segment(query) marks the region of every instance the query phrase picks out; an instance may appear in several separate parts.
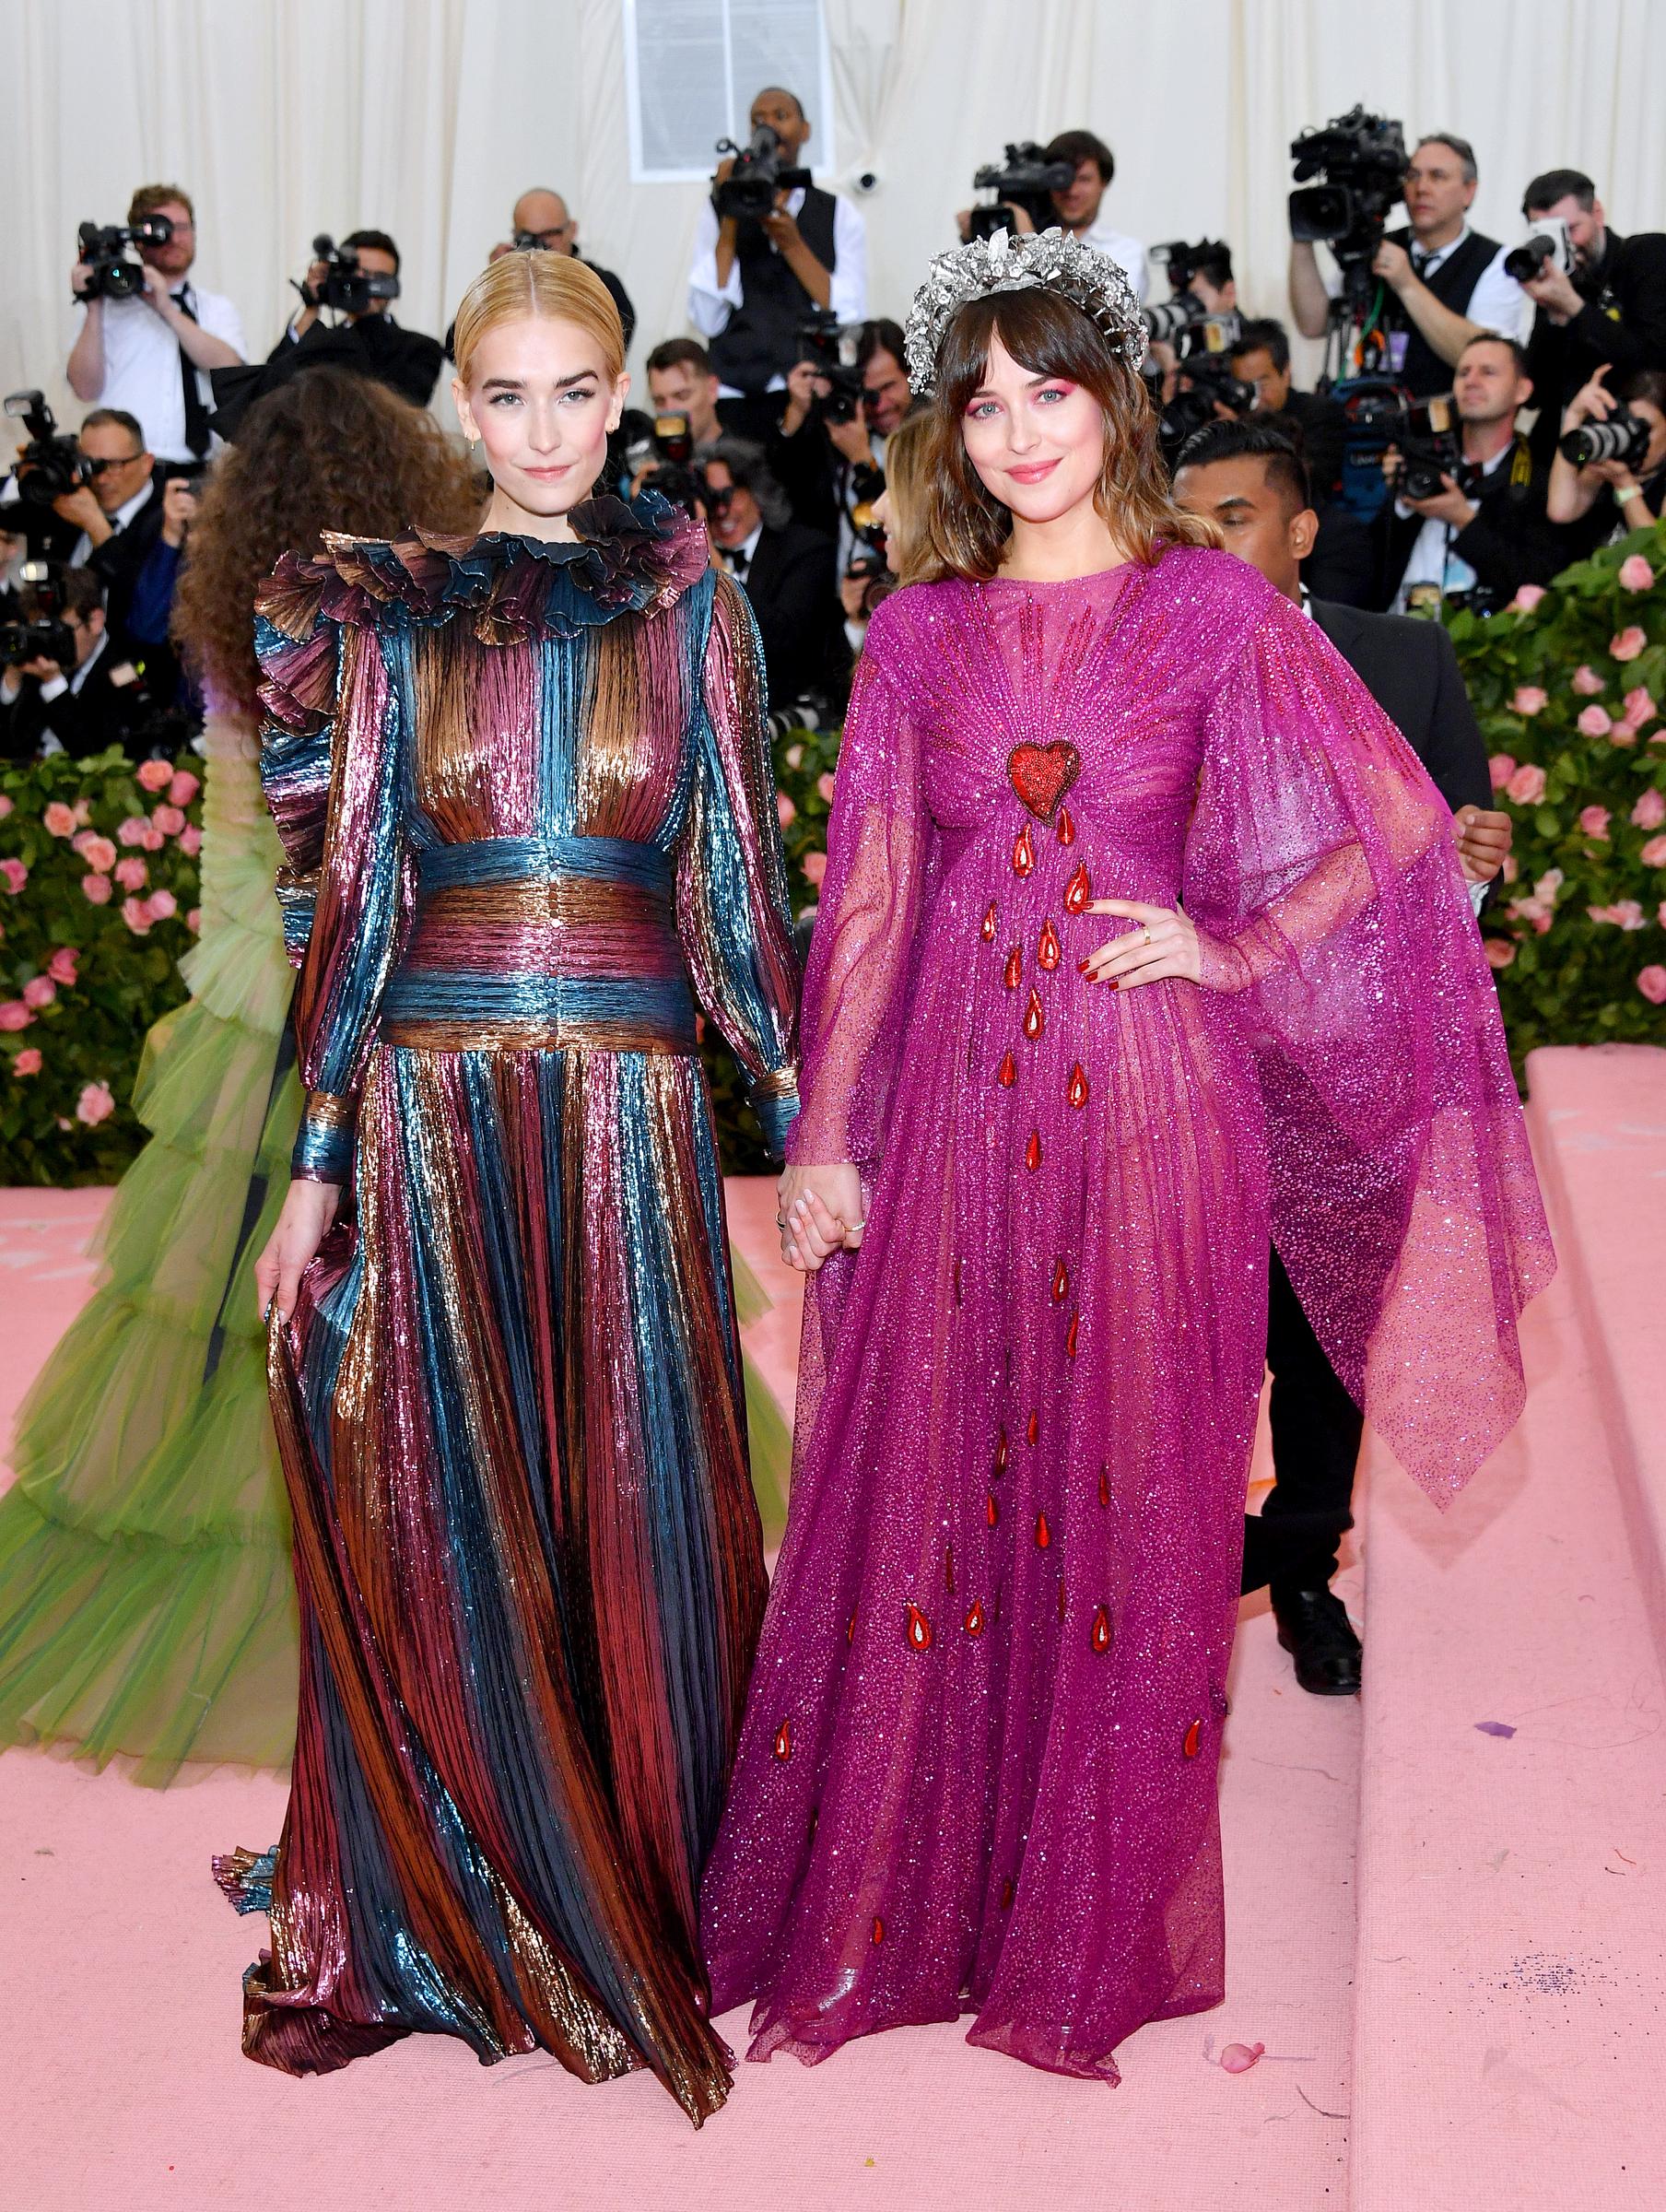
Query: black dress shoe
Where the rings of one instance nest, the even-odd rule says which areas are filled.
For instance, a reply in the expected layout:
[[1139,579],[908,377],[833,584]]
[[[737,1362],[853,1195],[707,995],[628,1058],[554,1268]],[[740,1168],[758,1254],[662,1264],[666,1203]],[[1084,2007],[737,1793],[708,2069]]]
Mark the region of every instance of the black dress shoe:
[[1273,1610],[1278,1623],[1278,1642],[1293,1655],[1297,1682],[1304,1690],[1319,1696],[1357,1696],[1361,1688],[1362,1645],[1348,1618],[1344,1606],[1327,1588],[1315,1591],[1277,1590],[1271,1593]]

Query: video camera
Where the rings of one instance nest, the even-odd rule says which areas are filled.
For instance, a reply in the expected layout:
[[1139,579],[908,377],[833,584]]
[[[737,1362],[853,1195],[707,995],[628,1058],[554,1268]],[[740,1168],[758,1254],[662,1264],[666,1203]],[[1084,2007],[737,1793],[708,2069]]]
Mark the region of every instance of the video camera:
[[978,168],[972,180],[973,190],[992,192],[993,201],[974,206],[970,211],[969,237],[985,240],[1012,228],[1009,207],[1022,207],[1038,233],[1059,223],[1050,195],[1068,189],[1074,179],[1075,165],[1069,160],[1049,161],[1039,142],[1008,142],[1004,147],[1004,162]]
[[1348,113],[1297,137],[1290,147],[1297,189],[1288,195],[1290,231],[1294,240],[1327,243],[1343,270],[1346,292],[1349,277],[1364,276],[1382,241],[1390,211],[1399,203],[1408,159],[1401,122],[1376,116],[1356,104]]
[[0,620],[0,666],[18,666],[34,658],[45,658],[65,670],[74,670],[76,659],[75,634],[62,615],[61,571],[42,559],[23,562],[18,571],[20,589],[14,602],[21,610],[16,618]]
[[780,138],[770,126],[759,125],[744,148],[726,137],[717,142],[716,152],[733,157],[730,175],[715,182],[711,198],[718,219],[761,220],[774,211],[778,193],[811,185],[811,173],[807,169],[783,167],[779,159]]
[[161,245],[172,238],[172,219],[161,215],[148,215],[131,226],[102,227],[89,221],[78,225],[78,259],[89,268],[88,281],[84,290],[73,295],[77,300],[129,299],[144,289],[144,264],[126,255],[128,246]]
[[831,309],[815,309],[797,329],[795,338],[801,359],[811,361],[830,388],[825,395],[818,395],[816,406],[824,422],[839,423],[854,421],[863,395],[862,372],[855,359],[858,333],[854,326],[843,325]]
[[368,272],[361,267],[357,249],[347,246],[338,247],[328,234],[320,234],[312,240],[312,260],[326,265],[326,276],[319,287],[297,286],[307,306],[329,309],[353,317],[368,312],[375,300],[398,299],[402,288],[397,275]]
[[1557,451],[1574,465],[1583,467],[1598,463],[1617,463],[1636,472],[1644,465],[1650,438],[1649,425],[1621,406],[1603,420],[1590,420],[1575,427],[1560,438]]
[[41,391],[35,390],[10,394],[3,401],[6,415],[23,421],[29,437],[18,458],[16,473],[20,502],[42,509],[91,482],[92,471],[74,435],[58,431],[53,416]]

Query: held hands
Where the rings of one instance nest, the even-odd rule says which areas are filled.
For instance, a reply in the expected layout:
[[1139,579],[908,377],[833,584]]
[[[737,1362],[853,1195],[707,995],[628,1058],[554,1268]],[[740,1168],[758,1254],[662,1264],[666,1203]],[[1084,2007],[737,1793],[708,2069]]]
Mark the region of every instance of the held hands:
[[340,1186],[310,1180],[293,1180],[272,1237],[255,1265],[255,1278],[260,1312],[264,1321],[275,1306],[279,1319],[287,1322],[294,1310],[301,1278],[335,1217],[340,1198]]
[[1499,873],[1511,850],[1512,824],[1507,813],[1465,806],[1454,816],[1454,833],[1460,864],[1467,882],[1487,883]]
[[819,1166],[788,1166],[778,1182],[778,1218],[784,1262],[802,1272],[816,1272],[834,1250],[860,1250],[863,1228],[863,1205],[858,1169],[849,1162]]
[[1109,941],[1078,965],[1088,982],[1107,982],[1114,990],[1173,978],[1203,982],[1203,947],[1196,928],[1183,911],[1131,900],[1094,900],[1085,912],[1123,916],[1139,926]]

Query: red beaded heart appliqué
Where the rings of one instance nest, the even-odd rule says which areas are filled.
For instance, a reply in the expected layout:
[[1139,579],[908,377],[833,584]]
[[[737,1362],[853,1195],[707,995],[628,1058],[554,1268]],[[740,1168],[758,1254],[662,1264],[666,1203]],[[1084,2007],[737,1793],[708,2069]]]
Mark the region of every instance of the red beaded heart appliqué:
[[1029,813],[1044,823],[1051,822],[1064,795],[1077,779],[1083,763],[1076,748],[1066,741],[1056,741],[1045,747],[1028,743],[1020,744],[1010,753],[1006,771],[1016,795]]

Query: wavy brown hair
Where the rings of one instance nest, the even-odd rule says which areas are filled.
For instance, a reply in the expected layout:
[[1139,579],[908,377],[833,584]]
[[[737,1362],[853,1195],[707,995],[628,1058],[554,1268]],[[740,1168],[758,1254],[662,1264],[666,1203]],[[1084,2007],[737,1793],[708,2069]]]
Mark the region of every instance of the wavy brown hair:
[[416,525],[441,533],[476,529],[485,501],[470,465],[431,417],[370,378],[322,366],[296,375],[250,407],[235,444],[221,453],[212,469],[190,532],[170,627],[189,665],[223,707],[253,717],[258,711],[252,612],[256,591],[287,550],[311,553],[324,529],[370,537],[391,537]]
[[1106,449],[1095,502],[1109,529],[1136,559],[1153,563],[1172,545],[1220,546],[1214,524],[1180,510],[1173,500],[1158,444],[1156,418],[1144,384],[1081,308],[1056,291],[1038,287],[970,300],[952,319],[941,347],[924,461],[925,506],[910,529],[902,576],[904,582],[939,581],[950,575],[982,581],[998,573],[1012,533],[1012,512],[987,490],[965,450],[962,417],[984,380],[991,344],[996,335],[1014,359],[1037,376],[1062,376],[1089,392],[1102,407]]

